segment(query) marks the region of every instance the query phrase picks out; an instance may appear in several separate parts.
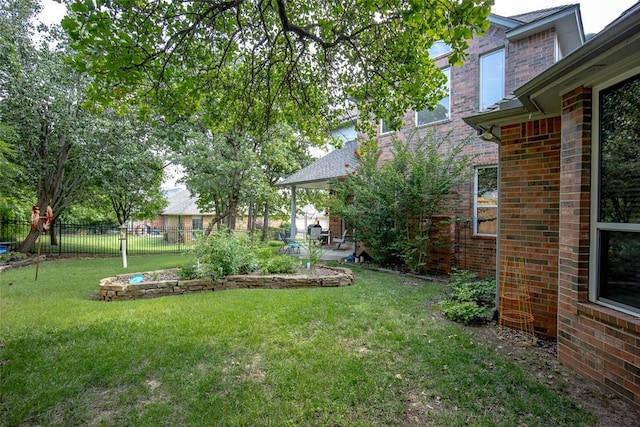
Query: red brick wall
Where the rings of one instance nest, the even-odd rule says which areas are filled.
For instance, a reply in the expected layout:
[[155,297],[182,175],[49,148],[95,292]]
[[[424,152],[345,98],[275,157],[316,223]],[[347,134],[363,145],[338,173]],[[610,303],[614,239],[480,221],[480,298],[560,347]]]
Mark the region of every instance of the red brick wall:
[[[483,37],[479,37],[470,41],[466,61],[462,67],[451,67],[451,120],[420,127],[419,131],[422,136],[427,132],[434,131],[441,136],[451,132],[453,141],[460,141],[468,137],[473,138],[465,153],[476,156],[475,163],[478,166],[496,165],[498,161],[498,147],[496,143],[481,140],[461,118],[477,113],[479,108],[479,67],[480,55],[505,47],[506,83],[506,95],[510,93],[553,64],[555,56],[555,29],[549,29],[512,43],[507,41],[504,29],[492,26]],[[496,275],[496,237],[473,236],[473,224],[474,180],[469,180],[460,190],[462,204],[457,211],[452,213],[451,217],[468,218],[469,220],[455,223],[449,231],[452,247],[446,257],[442,250],[435,256],[442,261],[435,269],[444,272],[446,264],[475,272],[482,276]],[[415,129],[415,111],[408,111],[404,117],[405,127],[395,134],[403,140]],[[378,136],[378,145],[383,152],[382,159],[391,157],[391,133]],[[436,59],[438,67],[445,67],[449,64],[446,57]]]
[[513,261],[522,257],[524,262],[524,274],[528,287],[534,319],[534,328],[537,333],[549,336],[556,336],[558,256],[561,123],[560,117],[556,117],[502,127],[502,137],[500,157],[500,249],[501,275],[507,274],[505,266],[507,260]]
[[630,315],[589,302],[590,199],[592,98],[590,88],[579,87],[563,96],[562,127],[563,141],[561,159],[561,193],[559,262],[560,268],[558,278],[559,291],[558,312],[558,357],[560,362],[569,366],[583,376],[597,381],[626,400],[640,406],[640,319]]

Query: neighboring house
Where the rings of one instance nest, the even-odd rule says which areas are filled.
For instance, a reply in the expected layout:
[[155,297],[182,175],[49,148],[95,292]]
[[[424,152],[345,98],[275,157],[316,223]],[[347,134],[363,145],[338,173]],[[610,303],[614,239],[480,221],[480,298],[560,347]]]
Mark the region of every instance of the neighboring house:
[[[504,17],[492,14],[489,18],[491,26],[484,36],[470,40],[465,63],[462,67],[451,67],[448,61],[450,49],[444,42],[432,45],[432,53],[437,65],[449,79],[449,96],[442,99],[434,111],[408,111],[403,118],[405,126],[398,131],[390,131],[381,121],[378,131],[378,146],[383,151],[382,158],[389,158],[393,134],[402,137],[417,129],[422,134],[433,131],[442,136],[451,131],[454,141],[461,141],[472,133],[464,122],[463,117],[487,110],[570,52],[581,46],[585,42],[578,4],[536,11],[511,17]],[[448,273],[452,267],[474,271],[484,276],[495,275],[498,201],[497,174],[498,148],[489,128],[474,138],[466,153],[476,155],[475,179],[469,181],[459,192],[463,195],[460,210],[452,213],[451,217],[464,219],[452,222],[439,220],[438,239],[450,243],[445,250],[440,249],[431,258],[436,261],[429,266],[433,270]],[[340,150],[333,152],[278,184],[293,188],[295,207],[295,188],[328,188],[330,181],[345,174],[349,169],[345,165],[354,165],[353,152],[357,146],[355,142],[349,142]],[[332,236],[340,235],[346,225],[338,218],[331,217],[330,226]],[[335,132],[355,136],[354,122],[348,122]]]
[[[183,244],[192,241],[194,231],[198,230],[202,231],[214,216],[214,213],[205,212],[201,212],[197,205],[197,199],[191,196],[191,193],[186,189],[177,188],[166,191],[168,205],[154,222],[150,226],[166,231],[166,237],[170,243],[174,243],[180,240]],[[190,235],[185,234],[183,230],[191,231]]]
[[550,336],[558,336],[558,360],[586,377],[598,382],[628,401],[640,406],[640,48],[640,3],[637,3],[579,49],[516,90],[514,99],[504,102],[492,111],[467,117],[466,121],[478,130],[493,129],[498,136],[500,193],[498,238],[499,273],[508,280],[507,262],[524,257],[524,271],[531,299],[535,331]]

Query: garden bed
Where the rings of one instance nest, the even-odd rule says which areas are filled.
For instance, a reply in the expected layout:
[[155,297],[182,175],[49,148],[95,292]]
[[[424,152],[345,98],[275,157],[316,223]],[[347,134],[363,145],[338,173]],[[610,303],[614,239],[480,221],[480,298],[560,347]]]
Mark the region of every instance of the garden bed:
[[[352,285],[354,281],[353,273],[347,268],[320,266],[299,274],[279,274],[267,275],[259,273],[252,274],[227,276],[218,280],[202,279],[180,280],[177,273],[177,269],[164,270],[139,273],[124,274],[102,279],[99,285],[99,299],[105,301],[114,301],[149,298],[198,292],[215,291],[232,289],[253,288],[279,289],[313,287],[339,287]],[[138,275],[142,275],[143,279],[142,283],[130,283],[131,278]]]

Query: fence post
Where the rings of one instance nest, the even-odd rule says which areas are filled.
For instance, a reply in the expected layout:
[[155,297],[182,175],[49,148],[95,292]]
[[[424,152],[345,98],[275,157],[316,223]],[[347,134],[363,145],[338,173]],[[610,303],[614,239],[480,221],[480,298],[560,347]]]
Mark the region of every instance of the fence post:
[[58,239],[59,255],[62,255],[62,247],[63,243],[62,238],[62,222],[59,218],[58,221],[58,235],[59,233]]

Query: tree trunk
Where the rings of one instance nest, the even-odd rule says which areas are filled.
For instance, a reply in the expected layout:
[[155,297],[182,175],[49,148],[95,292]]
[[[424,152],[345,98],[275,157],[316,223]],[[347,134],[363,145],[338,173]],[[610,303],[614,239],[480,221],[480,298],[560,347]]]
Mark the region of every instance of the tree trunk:
[[38,237],[38,231],[33,229],[31,229],[29,233],[23,242],[18,246],[17,250],[21,253],[28,254],[30,250],[35,244]]
[[269,203],[265,202],[263,209],[263,219],[262,240],[266,243],[269,239]]
[[48,232],[50,238],[50,242],[51,246],[57,246],[59,242],[58,241],[55,225],[55,221],[52,221],[49,229]]

